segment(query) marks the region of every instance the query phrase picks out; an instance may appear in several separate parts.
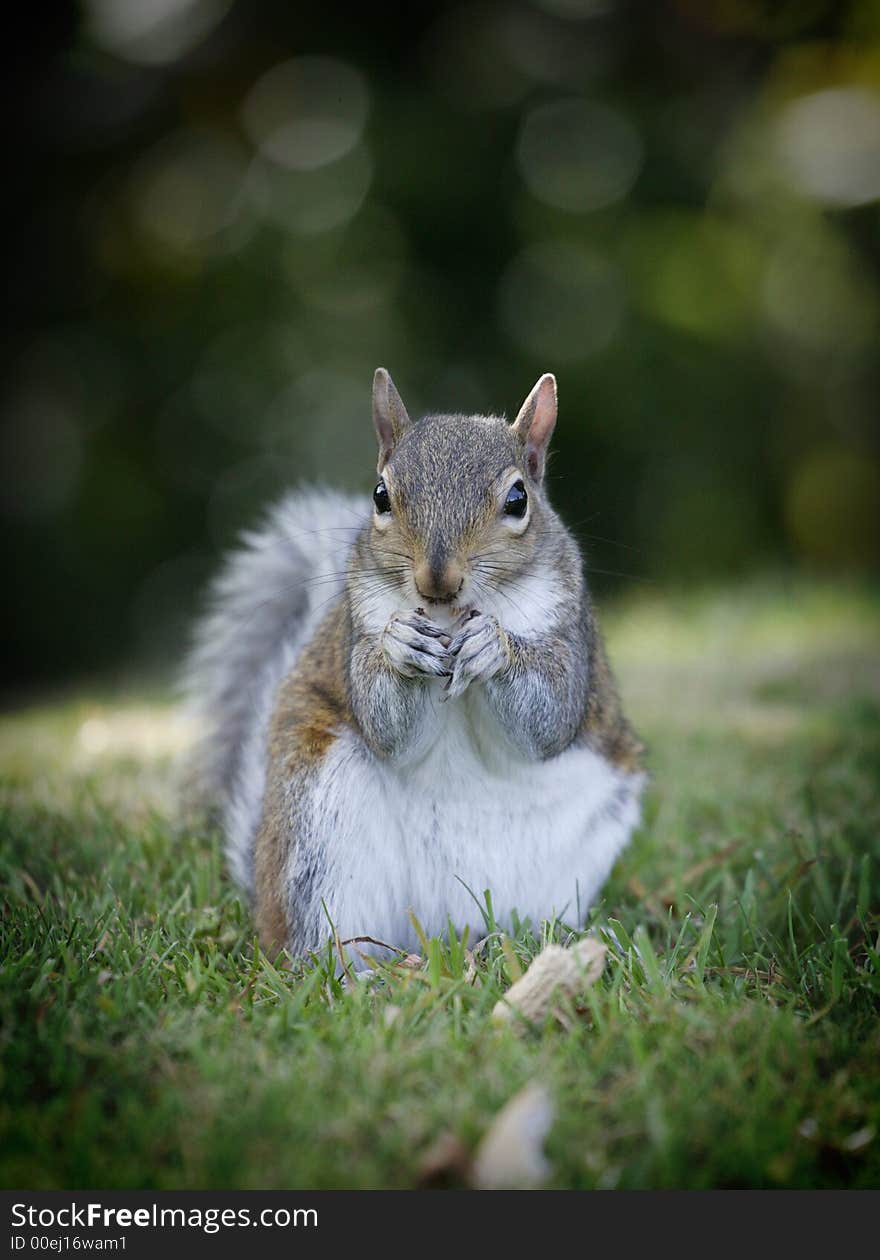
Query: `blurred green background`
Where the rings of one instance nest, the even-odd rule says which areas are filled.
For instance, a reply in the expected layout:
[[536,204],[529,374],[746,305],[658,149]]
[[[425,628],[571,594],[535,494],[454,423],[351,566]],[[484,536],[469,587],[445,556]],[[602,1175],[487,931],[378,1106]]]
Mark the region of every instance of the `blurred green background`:
[[368,393],[376,364],[390,368],[410,410],[515,410],[541,371],[557,372],[561,406],[550,492],[583,540],[596,587],[714,583],[755,571],[875,572],[880,564],[880,351],[880,4],[875,0],[657,0],[518,0],[348,8],[267,0],[90,0],[27,12],[5,69],[7,329],[0,444],[0,508],[7,536],[8,596],[2,631],[7,694],[120,665],[172,663],[182,654],[186,622],[219,552],[271,497],[302,478],[370,490],[375,459]]

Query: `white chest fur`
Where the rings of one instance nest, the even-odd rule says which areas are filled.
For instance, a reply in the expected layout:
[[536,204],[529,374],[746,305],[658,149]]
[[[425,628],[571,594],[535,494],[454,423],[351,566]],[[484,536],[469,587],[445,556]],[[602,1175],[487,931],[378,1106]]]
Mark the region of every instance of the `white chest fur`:
[[[498,923],[509,926],[514,912],[537,928],[541,920],[557,915],[571,925],[581,922],[638,820],[641,777],[622,773],[586,747],[573,747],[546,762],[528,762],[502,739],[477,690],[448,705],[436,705],[435,737],[416,763],[394,764],[375,759],[354,733],[343,733],[330,752],[308,803],[311,837],[329,858],[323,896],[328,911],[342,939],[365,934],[409,950],[418,946],[407,912],[412,909],[430,935],[445,932],[448,915],[458,930],[469,924],[472,940],[482,934],[483,921],[474,896],[481,901],[489,888]],[[319,938],[327,935],[326,921],[314,926]]]

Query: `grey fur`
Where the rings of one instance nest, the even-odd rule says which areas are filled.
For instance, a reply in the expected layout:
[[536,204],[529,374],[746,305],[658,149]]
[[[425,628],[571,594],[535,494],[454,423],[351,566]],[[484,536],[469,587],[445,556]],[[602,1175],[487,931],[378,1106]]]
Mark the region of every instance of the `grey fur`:
[[183,691],[204,732],[191,764],[191,793],[194,802],[217,813],[226,833],[229,864],[238,882],[251,891],[253,885],[252,860],[248,819],[261,799],[266,767],[256,770],[264,754],[266,732],[278,685],[291,667],[311,628],[343,590],[350,548],[369,513],[368,501],[326,490],[308,490],[289,494],[268,512],[261,529],[243,533],[239,549],[229,554],[208,592],[206,612],[197,623],[182,680]]
[[[379,756],[392,757],[414,746],[429,706],[428,694],[420,679],[404,677],[389,667],[381,640],[356,631],[353,636],[349,681],[349,692],[352,708],[366,742]],[[424,619],[414,614],[407,622],[412,627]]]

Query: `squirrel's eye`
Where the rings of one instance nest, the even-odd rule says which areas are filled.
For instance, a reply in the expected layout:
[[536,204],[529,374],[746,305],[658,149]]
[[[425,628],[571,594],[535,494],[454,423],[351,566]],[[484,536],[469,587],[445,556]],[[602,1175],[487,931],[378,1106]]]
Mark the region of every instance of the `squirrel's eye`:
[[373,493],[373,500],[377,514],[384,514],[390,512],[391,508],[390,499],[384,480],[380,480],[376,486]]
[[528,503],[528,496],[522,480],[517,480],[511,487],[506,498],[503,510],[505,515],[521,518],[525,515]]

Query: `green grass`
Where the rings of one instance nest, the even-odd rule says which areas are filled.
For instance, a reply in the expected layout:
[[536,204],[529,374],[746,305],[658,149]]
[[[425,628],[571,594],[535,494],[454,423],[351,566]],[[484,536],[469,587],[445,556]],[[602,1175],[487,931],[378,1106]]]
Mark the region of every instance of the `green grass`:
[[[531,1079],[546,1082],[557,1108],[546,1147],[555,1187],[864,1187],[880,1185],[880,791],[880,598],[868,589],[770,582],[708,596],[643,596],[607,611],[605,625],[631,714],[650,745],[651,783],[643,828],[619,863],[591,920],[610,945],[606,972],[593,990],[562,1006],[545,1027],[523,1032],[492,1025],[491,1008],[542,942],[525,928],[510,942],[493,929],[477,957],[473,984],[462,949],[431,942],[424,966],[343,987],[331,953],[306,967],[280,971],[254,947],[252,921],[224,874],[215,836],[188,832],[175,816],[171,754],[187,735],[167,703],[128,697],[64,702],[8,716],[0,726],[2,857],[0,1184],[19,1187],[283,1188],[410,1187],[418,1182],[420,1156],[439,1134],[451,1131],[472,1149],[503,1102]],[[558,923],[543,933],[565,942],[571,934]]]

